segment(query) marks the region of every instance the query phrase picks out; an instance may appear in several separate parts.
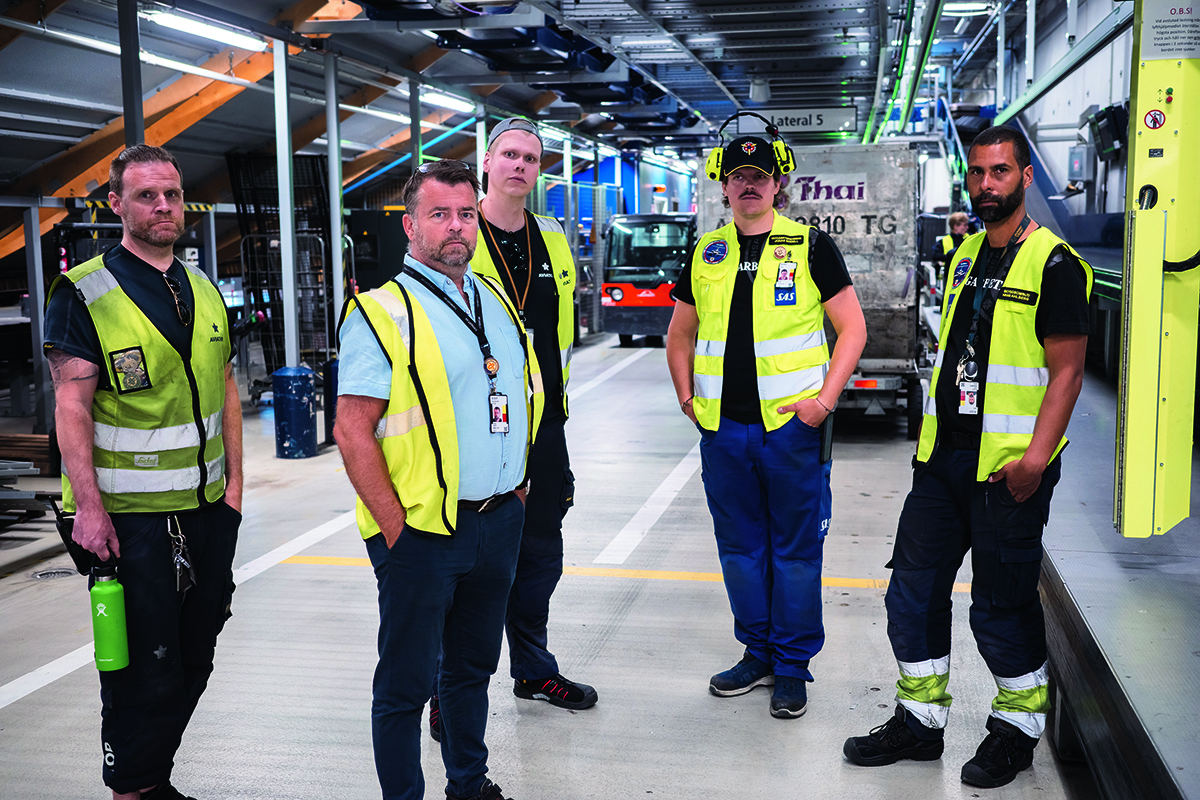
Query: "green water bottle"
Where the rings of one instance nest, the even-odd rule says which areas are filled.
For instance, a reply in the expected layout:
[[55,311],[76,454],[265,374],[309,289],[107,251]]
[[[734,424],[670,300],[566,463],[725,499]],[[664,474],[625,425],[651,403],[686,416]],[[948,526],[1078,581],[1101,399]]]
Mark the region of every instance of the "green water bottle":
[[101,671],[115,671],[127,667],[129,663],[124,591],[117,579],[115,564],[98,563],[92,568],[93,585],[90,591],[90,597],[94,636],[96,668]]

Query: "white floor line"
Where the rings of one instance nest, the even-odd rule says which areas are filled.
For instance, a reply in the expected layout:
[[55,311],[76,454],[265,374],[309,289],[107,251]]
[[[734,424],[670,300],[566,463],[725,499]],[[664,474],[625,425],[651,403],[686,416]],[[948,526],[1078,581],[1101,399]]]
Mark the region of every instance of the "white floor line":
[[700,467],[701,461],[698,442],[679,463],[639,510],[609,544],[594,560],[594,564],[623,564],[628,557],[656,523],[684,486]]
[[652,348],[644,348],[636,351],[596,377],[576,389],[568,387],[568,397],[572,400],[576,399],[601,384],[638,360],[652,353]]
[[[35,670],[0,687],[0,710],[13,703],[86,665],[93,663],[94,642],[90,642],[44,666]],[[354,512],[347,512],[299,536],[270,552],[234,570],[235,583],[243,583],[275,565],[354,523]]]

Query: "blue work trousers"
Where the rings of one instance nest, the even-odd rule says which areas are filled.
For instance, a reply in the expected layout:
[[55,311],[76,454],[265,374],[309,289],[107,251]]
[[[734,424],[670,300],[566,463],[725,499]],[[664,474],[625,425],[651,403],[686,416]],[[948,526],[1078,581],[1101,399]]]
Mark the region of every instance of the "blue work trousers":
[[820,463],[820,431],[794,417],[781,427],[768,433],[762,424],[744,425],[722,417],[717,432],[701,429],[702,475],[714,526],[723,575],[735,622],[735,636],[753,656],[774,666],[775,674],[813,680],[808,662],[823,646],[821,583],[823,543],[831,517],[830,463]]
[[429,699],[438,667],[439,648],[444,654],[438,689],[441,719],[441,750],[447,776],[447,792],[460,798],[477,795],[487,772],[487,750],[484,739],[488,714],[488,684],[497,667],[503,635],[506,602],[513,579],[521,535],[523,505],[513,494],[493,510],[479,513],[459,509],[457,529],[452,536],[428,534],[406,528],[390,551],[381,533],[364,542],[377,578],[380,611],[379,658],[373,681],[372,728],[376,768],[384,800],[423,800],[426,788],[421,768],[421,725],[423,708]]
[[180,741],[213,670],[216,640],[230,614],[233,585],[232,567],[241,515],[222,500],[205,508],[175,514],[188,547],[196,583],[181,595],[177,590],[172,548],[166,514],[123,513],[110,515],[120,544],[121,555],[117,560],[118,578],[124,589],[130,665],[122,670],[99,672],[102,706],[101,734],[104,784],[117,793],[132,793],[169,780]]
[[913,485],[901,513],[891,566],[893,572],[886,595],[889,637],[897,661],[915,663],[947,657],[951,649],[951,595],[955,577],[968,550],[972,553],[972,571],[970,623],[980,652],[993,675],[1016,678],[1039,670],[1047,660],[1043,611],[1038,591],[1042,556],[1042,532],[1048,519],[1052,493],[1061,473],[1061,458],[1054,459],[1044,471],[1037,491],[1023,503],[1016,503],[1005,481],[991,482],[976,480],[979,452],[938,446],[927,463],[914,461]]

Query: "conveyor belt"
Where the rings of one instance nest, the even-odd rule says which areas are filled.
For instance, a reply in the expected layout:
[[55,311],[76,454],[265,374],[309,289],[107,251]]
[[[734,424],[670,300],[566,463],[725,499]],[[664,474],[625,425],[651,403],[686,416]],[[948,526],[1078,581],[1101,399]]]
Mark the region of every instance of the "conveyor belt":
[[1200,547],[1200,518],[1196,502],[1200,471],[1194,461],[1192,517],[1167,534],[1150,539],[1123,539],[1111,523],[1116,395],[1115,388],[1089,372],[1068,433],[1072,443],[1065,452],[1063,476],[1055,495],[1048,529],[1041,587],[1046,609],[1049,650],[1059,695],[1059,722],[1072,722],[1097,782],[1106,799],[1200,798]]

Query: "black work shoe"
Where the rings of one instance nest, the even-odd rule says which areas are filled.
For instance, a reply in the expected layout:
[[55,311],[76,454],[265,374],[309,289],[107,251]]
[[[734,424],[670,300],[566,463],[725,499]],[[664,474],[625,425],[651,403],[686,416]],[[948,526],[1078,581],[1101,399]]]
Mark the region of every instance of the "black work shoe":
[[789,676],[776,676],[770,706],[770,714],[777,718],[796,718],[801,716],[805,713],[807,705],[807,698],[806,681],[801,678]]
[[775,676],[771,665],[756,658],[747,651],[739,663],[727,670],[713,675],[710,681],[710,691],[713,695],[724,697],[740,695],[748,692],[758,686],[774,686]]
[[978,748],[975,756],[963,766],[961,773],[962,782],[981,788],[996,788],[1010,783],[1020,771],[1032,766],[1033,752],[1038,740],[1025,734],[1010,723],[995,717],[989,717],[986,726],[990,732]]
[[433,695],[429,702],[429,730],[431,738],[435,741],[440,742],[441,736],[440,707],[439,699],[437,695]]
[[141,800],[194,800],[196,799],[183,795],[168,781],[149,791],[141,793]]
[[[909,713],[903,706],[897,705],[894,716],[882,725],[875,728],[866,736],[848,738],[844,744],[843,753],[852,762],[861,766],[878,766],[889,765],[903,759],[922,761],[936,760],[942,756],[944,745],[941,730],[936,730],[936,738],[921,739],[913,731],[908,721]],[[933,735],[934,729],[927,729]]]
[[447,792],[446,797],[447,800],[512,800],[512,798],[505,798],[502,793],[500,787],[489,780],[485,778],[479,793],[466,798],[459,798]]
[[598,697],[593,687],[568,680],[560,674],[556,674],[544,680],[529,680],[517,679],[514,683],[514,696],[523,699],[537,699],[544,700],[557,707],[575,710],[586,709],[596,704]]

